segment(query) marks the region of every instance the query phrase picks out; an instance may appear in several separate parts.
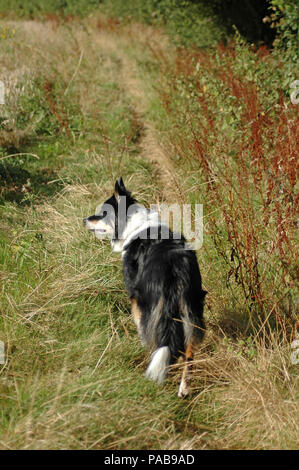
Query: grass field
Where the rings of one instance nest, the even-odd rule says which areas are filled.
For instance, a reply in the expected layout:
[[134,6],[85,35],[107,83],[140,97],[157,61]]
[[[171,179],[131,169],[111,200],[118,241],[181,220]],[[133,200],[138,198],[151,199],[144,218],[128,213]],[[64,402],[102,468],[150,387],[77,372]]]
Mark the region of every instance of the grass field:
[[[237,61],[232,49],[219,50],[213,58],[173,46],[160,29],[135,23],[122,26],[119,21],[97,13],[84,19],[49,16],[46,21],[4,18],[0,23],[1,79],[5,86],[5,104],[0,106],[0,269],[1,293],[0,340],[4,341],[6,363],[0,367],[0,447],[6,449],[298,449],[299,413],[298,365],[291,364],[290,340],[294,339],[298,305],[296,285],[296,174],[294,155],[297,112],[281,94],[271,95],[260,84],[265,82],[267,69],[278,82],[280,78],[276,65],[262,51],[259,56],[245,50]],[[181,401],[176,395],[181,365],[175,366],[163,387],[159,387],[143,378],[149,355],[141,346],[130,314],[129,303],[123,286],[120,256],[111,252],[110,243],[99,242],[83,229],[82,218],[92,213],[97,205],[110,195],[115,179],[120,176],[141,202],[204,202],[205,225],[204,246],[198,253],[204,286],[209,293],[205,310],[208,330],[204,343],[195,358],[191,398]],[[250,83],[243,81],[245,68],[254,75]],[[254,171],[245,156],[255,155]],[[279,160],[272,148],[277,148],[285,160]],[[259,116],[259,127],[249,127]],[[261,158],[269,152],[269,165]]]

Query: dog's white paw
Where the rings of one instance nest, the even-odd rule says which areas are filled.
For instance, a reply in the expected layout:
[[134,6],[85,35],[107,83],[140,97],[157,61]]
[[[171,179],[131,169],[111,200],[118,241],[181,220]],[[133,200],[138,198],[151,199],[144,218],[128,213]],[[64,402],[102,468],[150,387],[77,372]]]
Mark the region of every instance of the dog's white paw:
[[189,394],[189,390],[185,381],[182,381],[180,384],[178,393],[178,397],[182,398],[186,398]]

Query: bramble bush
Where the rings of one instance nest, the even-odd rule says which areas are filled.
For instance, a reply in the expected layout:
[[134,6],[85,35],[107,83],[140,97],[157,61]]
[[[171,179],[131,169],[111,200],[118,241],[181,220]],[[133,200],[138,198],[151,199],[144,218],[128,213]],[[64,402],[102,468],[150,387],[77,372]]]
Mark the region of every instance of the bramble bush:
[[273,12],[267,20],[270,22],[271,26],[276,28],[277,32],[276,38],[274,42],[274,51],[279,61],[283,64],[284,74],[283,87],[288,88],[293,81],[299,78],[298,75],[299,47],[299,4],[290,0],[273,0],[271,1]]

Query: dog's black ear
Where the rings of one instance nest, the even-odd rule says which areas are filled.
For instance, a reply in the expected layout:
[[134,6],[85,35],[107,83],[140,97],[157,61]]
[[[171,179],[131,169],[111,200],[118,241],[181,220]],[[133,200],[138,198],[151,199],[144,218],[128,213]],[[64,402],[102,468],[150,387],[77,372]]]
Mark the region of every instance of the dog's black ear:
[[121,176],[119,179],[119,186],[122,191],[125,192],[127,191],[125,187],[125,185],[123,181],[123,179]]
[[123,180],[121,176],[115,183],[115,195],[117,199],[118,200],[119,200],[119,196],[126,196],[127,200],[127,204],[130,205],[136,203],[137,201],[132,197],[131,192],[126,189],[126,188]]
[[115,185],[115,191],[118,195],[119,194],[119,190],[120,190],[119,186],[119,182],[120,181],[116,180]]
[[125,187],[122,177],[120,177],[115,183],[115,192],[120,195],[127,195],[129,194]]

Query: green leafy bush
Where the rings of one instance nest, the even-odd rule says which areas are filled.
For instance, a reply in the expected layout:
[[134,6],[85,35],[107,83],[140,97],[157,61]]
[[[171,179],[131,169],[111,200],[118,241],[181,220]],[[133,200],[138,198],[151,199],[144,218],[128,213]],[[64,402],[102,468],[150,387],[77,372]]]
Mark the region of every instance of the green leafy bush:
[[126,21],[132,19],[145,22],[149,24],[156,24],[163,25],[176,43],[187,45],[191,44],[200,47],[207,47],[225,39],[225,29],[219,23],[211,8],[204,2],[192,2],[192,0],[149,0],[145,2],[141,0],[123,2],[122,0],[104,0],[103,5],[104,10],[109,14],[118,16],[121,20]]
[[275,52],[279,59],[284,65],[284,73],[285,77],[284,82],[284,87],[289,87],[293,80],[298,79],[299,42],[299,4],[291,0],[272,0],[271,4],[272,4],[273,13],[267,18],[264,20],[271,22],[271,26],[276,28],[278,34],[274,43],[275,48]]

